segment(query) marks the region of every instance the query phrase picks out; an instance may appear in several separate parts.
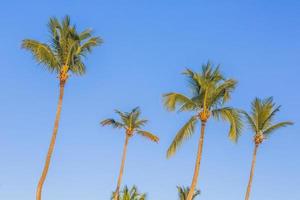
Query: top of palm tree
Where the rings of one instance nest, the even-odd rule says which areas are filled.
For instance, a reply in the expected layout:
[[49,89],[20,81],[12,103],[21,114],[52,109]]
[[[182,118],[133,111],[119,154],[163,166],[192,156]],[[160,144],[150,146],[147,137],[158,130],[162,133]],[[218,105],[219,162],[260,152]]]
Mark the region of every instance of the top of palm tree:
[[[190,190],[190,188],[188,187],[183,187],[177,186],[178,193],[179,197],[179,200],[186,200],[189,192]],[[192,200],[196,198],[201,193],[200,190],[195,190],[194,194],[192,198]]]
[[273,97],[263,99],[257,98],[256,97],[253,101],[251,105],[251,109],[250,113],[243,111],[244,116],[245,115],[247,122],[252,130],[255,134],[257,136],[255,140],[257,144],[261,143],[263,139],[267,137],[276,130],[283,127],[294,124],[290,121],[286,121],[275,123],[273,122],[275,117],[276,113],[280,111],[281,106],[277,106],[273,101]]
[[239,110],[229,107],[224,107],[224,104],[230,100],[231,94],[238,82],[233,79],[226,79],[220,71],[219,69],[219,65],[215,67],[209,62],[205,63],[200,71],[201,72],[195,72],[190,69],[186,69],[183,74],[187,77],[192,92],[190,97],[184,95],[179,93],[172,92],[164,95],[164,105],[169,111],[173,111],[178,108],[178,112],[187,111],[192,111],[196,112],[196,115],[192,116],[190,120],[180,129],[168,150],[167,156],[169,157],[174,154],[183,141],[191,136],[194,132],[195,125],[199,118],[202,122],[206,122],[211,115],[217,119],[222,119],[227,121],[230,123],[229,138],[234,141],[237,141],[242,129],[242,119],[241,121]]
[[72,25],[69,16],[65,16],[61,23],[56,17],[50,18],[48,25],[51,36],[49,43],[43,43],[36,40],[30,39],[26,39],[22,41],[22,48],[29,50],[33,55],[37,62],[41,64],[47,68],[50,72],[54,72],[60,74],[64,69],[65,73],[69,72],[79,75],[85,74],[86,68],[82,60],[94,47],[102,43],[102,39],[99,37],[92,37],[92,29],[87,29],[81,32],[78,32],[75,25]]
[[[121,190],[119,197],[118,195],[118,200],[146,200],[147,195],[144,193],[140,193],[137,188],[136,186],[133,186],[130,190],[126,185],[122,191]],[[114,192],[113,194],[111,199],[115,198],[114,197]]]
[[137,107],[133,109],[132,108],[131,112],[122,112],[118,110],[114,111],[120,116],[121,120],[122,121],[118,121],[116,120],[111,118],[103,120],[101,123],[102,126],[106,126],[109,125],[113,127],[114,128],[122,128],[126,130],[126,135],[127,133],[130,137],[131,136],[135,133],[136,133],[151,140],[151,141],[158,142],[159,138],[155,135],[150,132],[146,131],[142,129],[148,121],[149,120],[144,119],[140,119],[140,116],[141,112],[139,107]]
[[230,99],[232,91],[236,88],[237,81],[233,79],[226,79],[221,73],[219,69],[219,65],[215,68],[210,62],[206,62],[208,63],[202,65],[202,68],[200,72],[195,72],[190,69],[186,69],[183,73],[188,79],[192,93],[192,95],[190,98],[180,94],[172,92],[164,95],[165,99],[165,106],[169,111],[174,111],[178,105],[179,107],[178,111],[189,111],[193,110],[197,111],[201,111],[204,109],[210,110],[224,104]]

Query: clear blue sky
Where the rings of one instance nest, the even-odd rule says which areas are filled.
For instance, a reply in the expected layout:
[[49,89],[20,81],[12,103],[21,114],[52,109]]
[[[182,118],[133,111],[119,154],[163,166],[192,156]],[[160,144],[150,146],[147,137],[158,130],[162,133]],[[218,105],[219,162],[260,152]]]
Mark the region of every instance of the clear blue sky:
[[[141,106],[144,116],[151,121],[146,128],[160,136],[161,141],[157,146],[139,137],[133,138],[130,142],[123,184],[136,184],[143,191],[148,192],[150,200],[177,200],[176,185],[189,185],[192,175],[199,129],[192,139],[185,144],[175,157],[167,161],[165,155],[166,150],[176,132],[188,118],[189,114],[169,113],[163,108],[161,94],[172,91],[188,92],[184,77],[180,74],[186,66],[196,70],[209,59],[222,66],[222,71],[229,77],[233,77],[239,80],[239,85],[230,104],[247,110],[254,96],[265,97],[273,95],[277,103],[283,105],[278,120],[290,119],[296,122],[295,126],[278,131],[259,148],[252,196],[252,200],[300,200],[300,183],[299,160],[300,146],[299,117],[300,100],[299,85],[300,63],[300,2],[296,0],[194,1],[155,0],[109,1],[94,0],[50,1],[12,1],[1,2],[0,23],[0,65],[1,69],[0,88],[0,199],[7,200],[31,200],[35,198],[35,188],[41,172],[52,129],[58,95],[58,82],[55,75],[49,73],[35,63],[30,54],[20,49],[21,40],[25,38],[33,38],[43,41],[48,41],[47,23],[50,16],[62,17],[68,13],[80,30],[89,26],[104,39],[105,43],[91,54],[86,61],[88,69],[85,77],[70,77],[66,90],[60,128],[52,165],[44,189],[44,200],[107,200],[115,186],[119,167],[124,135],[121,131],[99,127],[99,120],[113,116],[113,109],[128,110],[137,105]],[[252,152],[252,134],[246,129],[237,145],[232,143],[227,139],[227,124],[221,123],[209,122],[204,149],[204,155],[200,174],[199,185],[202,191],[201,199],[210,200],[243,200],[250,168]]]

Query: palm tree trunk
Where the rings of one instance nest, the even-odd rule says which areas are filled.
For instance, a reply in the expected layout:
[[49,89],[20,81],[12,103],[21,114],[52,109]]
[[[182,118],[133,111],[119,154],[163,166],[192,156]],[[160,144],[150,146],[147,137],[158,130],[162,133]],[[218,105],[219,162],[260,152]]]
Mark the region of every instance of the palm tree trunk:
[[251,169],[250,176],[249,180],[246,194],[245,199],[245,200],[249,200],[251,190],[253,177],[254,175],[255,166],[256,162],[256,158],[258,147],[260,145],[256,144],[255,145],[255,146],[253,154],[252,164]]
[[193,197],[197,183],[199,173],[200,169],[200,165],[202,156],[202,151],[203,147],[204,137],[205,132],[206,122],[202,121],[201,124],[201,133],[198,146],[197,157],[195,166],[194,173],[191,185],[190,190],[187,197],[187,200],[192,200],[193,198]]
[[119,192],[122,179],[125,163],[127,151],[127,149],[129,138],[129,136],[130,135],[126,134],[125,143],[124,142],[123,152],[121,165],[118,179],[117,186],[117,187],[115,191],[114,200],[118,200]]
[[54,127],[50,144],[46,158],[46,159],[42,174],[38,183],[36,195],[36,200],[41,200],[43,186],[48,172],[55,144],[58,130],[61,112],[62,104],[64,93],[64,91],[65,81],[61,81],[60,84],[60,91],[59,98],[57,106],[56,116],[55,120]]

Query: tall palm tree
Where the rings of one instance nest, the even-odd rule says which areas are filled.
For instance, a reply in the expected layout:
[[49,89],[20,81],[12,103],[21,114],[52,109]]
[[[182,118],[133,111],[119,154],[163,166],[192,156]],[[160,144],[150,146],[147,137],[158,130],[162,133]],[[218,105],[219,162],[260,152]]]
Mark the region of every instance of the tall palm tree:
[[186,139],[187,139],[194,133],[196,124],[200,119],[201,123],[201,132],[198,146],[197,155],[192,182],[190,187],[190,191],[186,200],[191,200],[193,196],[197,182],[200,168],[206,123],[210,118],[212,116],[217,119],[222,119],[227,121],[230,123],[229,138],[234,141],[237,140],[241,132],[242,124],[239,111],[231,107],[224,107],[224,104],[230,99],[232,91],[235,89],[237,82],[232,79],[226,79],[219,70],[219,66],[214,69],[212,65],[208,62],[202,66],[202,70],[199,74],[189,69],[187,69],[183,74],[187,77],[191,87],[192,93],[191,97],[188,97],[182,94],[173,92],[164,95],[164,106],[170,111],[174,111],[178,107],[179,107],[178,111],[191,111],[195,113],[183,127],[178,132],[167,151],[167,157],[172,156]]
[[[133,186],[130,190],[126,185],[122,191],[121,190],[119,197],[118,195],[118,200],[146,200],[147,195],[144,193],[140,193],[137,188],[136,186]],[[111,199],[114,199],[115,197],[115,193],[114,191]]]
[[119,191],[122,179],[124,168],[126,158],[127,148],[129,140],[133,135],[137,134],[142,136],[154,142],[158,142],[159,138],[153,134],[147,131],[143,130],[142,131],[143,126],[149,121],[141,118],[140,120],[140,116],[141,112],[138,106],[130,112],[122,112],[118,110],[114,111],[120,116],[121,120],[122,121],[118,121],[114,119],[110,118],[102,121],[101,124],[103,126],[109,125],[113,127],[114,128],[120,128],[125,130],[125,143],[124,143],[122,159],[117,185],[115,192],[115,198],[113,199],[117,200],[118,199]]
[[[190,190],[190,188],[188,187],[183,187],[177,186],[178,194],[179,196],[179,200],[186,200],[189,192]],[[198,196],[200,195],[200,190],[195,190],[193,197],[192,195],[192,200],[193,200]]]
[[288,126],[294,123],[290,121],[285,121],[274,124],[273,121],[276,114],[280,110],[280,106],[276,106],[274,102],[272,97],[264,99],[255,98],[251,106],[251,112],[249,113],[242,111],[245,116],[248,124],[249,124],[250,128],[254,133],[254,149],[251,169],[250,176],[245,197],[245,200],[249,200],[252,184],[253,179],[256,160],[257,151],[259,146],[265,139],[269,137],[269,135],[280,128]]
[[50,165],[51,159],[55,144],[60,118],[65,85],[69,77],[69,74],[83,75],[86,70],[85,64],[83,62],[82,58],[86,56],[96,46],[102,43],[101,37],[92,37],[91,29],[87,29],[82,32],[78,33],[75,26],[71,25],[69,16],[66,16],[60,24],[57,18],[50,18],[48,25],[51,36],[49,44],[30,39],[26,39],[22,41],[22,48],[30,51],[38,63],[43,65],[48,71],[56,73],[58,76],[60,88],[59,96],[53,132],[45,163],[42,174],[38,183],[36,195],[36,200],[41,200],[42,190],[48,171]]

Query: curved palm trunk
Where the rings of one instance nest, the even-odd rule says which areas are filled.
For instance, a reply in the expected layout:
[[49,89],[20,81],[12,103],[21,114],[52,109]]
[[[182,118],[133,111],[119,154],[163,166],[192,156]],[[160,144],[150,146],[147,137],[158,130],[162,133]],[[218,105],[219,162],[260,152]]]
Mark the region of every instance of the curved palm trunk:
[[56,116],[55,120],[54,127],[50,144],[46,158],[46,159],[42,174],[38,183],[36,195],[36,200],[41,200],[43,186],[48,172],[55,144],[58,130],[61,112],[63,98],[64,94],[64,89],[65,83],[66,82],[62,81],[60,83],[60,91],[59,98],[57,106]]
[[258,144],[255,144],[255,146],[253,154],[252,164],[251,169],[250,176],[249,180],[246,194],[245,199],[245,200],[249,200],[251,190],[253,177],[254,175],[255,166],[256,162],[256,157],[258,148]]
[[114,200],[118,200],[119,192],[122,179],[125,163],[127,151],[127,148],[129,139],[129,135],[127,134],[126,133],[125,144],[124,142],[123,152],[121,165],[118,179],[117,186],[115,192]]
[[189,192],[186,200],[192,200],[194,195],[195,190],[197,182],[200,169],[200,165],[202,156],[202,151],[203,147],[204,137],[206,124],[207,123],[202,121],[201,126],[201,134],[198,146],[197,157],[195,166],[194,173],[191,185],[190,190]]

